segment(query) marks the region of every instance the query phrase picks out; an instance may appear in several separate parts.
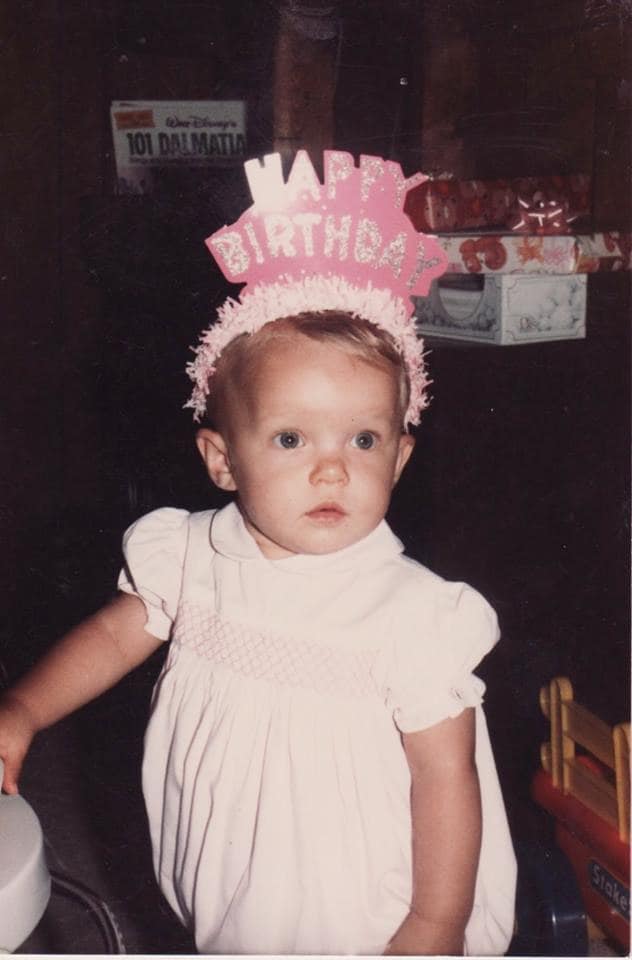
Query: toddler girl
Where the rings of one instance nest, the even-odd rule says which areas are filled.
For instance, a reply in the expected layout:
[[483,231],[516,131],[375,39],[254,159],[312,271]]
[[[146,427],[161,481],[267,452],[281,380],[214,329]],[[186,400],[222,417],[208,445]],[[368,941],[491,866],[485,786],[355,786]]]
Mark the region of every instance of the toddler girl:
[[[515,870],[512,849],[480,701],[484,685],[470,672],[497,640],[496,616],[480,595],[462,583],[447,583],[407,557],[384,520],[390,495],[413,449],[409,428],[425,404],[425,370],[410,318],[396,290],[406,259],[407,229],[383,244],[384,231],[398,216],[398,167],[365,157],[358,172],[343,154],[327,154],[324,189],[300,153],[286,186],[286,211],[271,213],[255,203],[247,218],[209,239],[229,276],[274,258],[278,278],[224,305],[218,322],[204,336],[188,372],[196,384],[190,404],[205,421],[196,441],[212,482],[237,496],[227,508],[193,514],[167,507],[142,518],[126,532],[119,598],[66,636],[4,699],[0,712],[0,755],[5,761],[5,790],[15,791],[20,765],[34,733],[104,690],[170,638],[170,648],[155,690],[145,746],[143,780],[156,872],[162,891],[203,952],[299,954],[491,954],[504,952],[512,931]],[[343,200],[353,209],[351,189],[358,182],[362,214],[380,176],[388,220],[372,220],[373,229],[333,219],[332,205]],[[371,235],[374,275],[391,270],[391,289],[358,284],[357,265],[365,265]],[[415,279],[444,265],[428,237],[422,252],[415,235]],[[329,253],[339,272],[314,274],[322,223],[322,258]],[[299,257],[310,258],[311,272],[297,276]],[[341,271],[353,261],[354,283]]]

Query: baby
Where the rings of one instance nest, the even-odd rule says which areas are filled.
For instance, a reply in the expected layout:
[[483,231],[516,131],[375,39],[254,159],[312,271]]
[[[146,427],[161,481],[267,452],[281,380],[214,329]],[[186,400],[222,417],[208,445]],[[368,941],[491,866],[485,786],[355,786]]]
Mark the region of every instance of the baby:
[[[153,699],[142,770],[157,880],[177,916],[193,930],[200,952],[299,954],[489,954],[505,952],[512,931],[515,863],[480,701],[484,686],[470,671],[497,640],[496,616],[482,597],[464,584],[448,583],[405,556],[384,519],[392,491],[414,449],[408,428],[425,404],[421,351],[414,358],[411,337],[404,337],[349,286],[339,309],[309,281],[288,281],[292,302],[313,301],[314,308],[287,312],[283,294],[275,298],[277,317],[263,309],[251,323],[261,290],[232,303],[202,342],[189,372],[197,385],[190,405],[207,420],[197,433],[197,444],[212,483],[236,496],[228,508],[194,514],[168,508],[144,516],[126,532],[119,598],[67,635],[4,698],[0,706],[0,755],[5,761],[4,789],[15,793],[20,766],[35,733],[112,685],[168,639],[171,644]],[[249,310],[248,330],[235,321]]]

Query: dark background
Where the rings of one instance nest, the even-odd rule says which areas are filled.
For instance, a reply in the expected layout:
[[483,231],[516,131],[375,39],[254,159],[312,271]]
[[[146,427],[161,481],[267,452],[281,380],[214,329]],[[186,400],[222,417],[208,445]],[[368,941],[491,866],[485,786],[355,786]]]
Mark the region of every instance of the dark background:
[[[584,230],[630,229],[630,7],[622,1],[458,0],[331,3],[334,36],[307,38],[292,22],[289,2],[40,1],[5,4],[2,90],[4,217],[1,408],[3,474],[0,504],[3,619],[0,629],[0,660],[9,679],[24,670],[60,633],[111,596],[120,562],[120,532],[141,513],[166,503],[197,510],[219,502],[197,461],[189,413],[180,409],[190,390],[183,369],[199,331],[229,291],[203,245],[203,237],[238,215],[249,200],[240,164],[198,177],[172,175],[156,197],[116,197],[109,117],[109,102],[118,99],[246,99],[250,156],[307,145],[317,163],[324,146],[397,159],[407,176],[416,170],[482,178],[584,173],[592,175],[592,210]],[[498,610],[504,638],[480,669],[488,685],[487,710],[515,836],[538,830],[527,792],[546,730],[538,709],[538,688],[556,674],[571,677],[577,698],[612,724],[629,715],[629,273],[601,273],[588,278],[587,340],[506,347],[429,343],[434,401],[419,430],[417,449],[392,505],[391,521],[411,554],[447,578],[465,580],[481,590]],[[88,823],[88,831],[76,830],[77,864],[97,856],[115,903],[127,901],[136,917],[132,942],[141,952],[188,948],[153,889],[138,781],[142,733],[159,656],[42,742],[27,763],[25,778],[48,825],[41,785],[62,783],[81,808],[61,813]]]

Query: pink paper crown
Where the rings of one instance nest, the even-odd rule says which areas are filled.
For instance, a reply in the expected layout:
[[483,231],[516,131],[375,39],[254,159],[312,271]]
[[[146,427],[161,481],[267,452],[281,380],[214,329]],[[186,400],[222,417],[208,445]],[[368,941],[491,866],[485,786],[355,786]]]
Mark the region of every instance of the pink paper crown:
[[223,227],[205,241],[228,281],[246,284],[237,300],[230,298],[218,310],[218,319],[202,335],[187,372],[196,385],[186,406],[193,408],[196,421],[204,414],[212,374],[219,356],[230,341],[240,334],[253,333],[269,322],[308,311],[340,310],[363,318],[389,333],[404,359],[412,391],[404,422],[416,424],[427,403],[426,390],[428,384],[421,343],[415,332],[412,295],[425,296],[432,280],[441,275],[447,267],[447,257],[433,236],[417,233],[403,209],[406,192],[428,178],[419,173],[405,179],[398,163],[371,156],[361,156],[358,169],[351,154],[335,151],[324,151],[324,184],[320,183],[306,151],[298,151],[286,183],[283,177],[280,153],[244,163],[253,203],[233,225]]

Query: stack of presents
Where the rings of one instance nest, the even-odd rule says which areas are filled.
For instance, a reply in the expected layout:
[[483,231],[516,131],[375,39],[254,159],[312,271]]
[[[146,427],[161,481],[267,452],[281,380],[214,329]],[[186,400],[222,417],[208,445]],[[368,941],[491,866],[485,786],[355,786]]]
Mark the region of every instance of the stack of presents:
[[629,270],[632,265],[632,235],[616,232],[582,235],[581,224],[589,220],[591,178],[583,175],[491,181],[465,181],[429,179],[408,193],[405,208],[417,230],[437,235],[449,258],[447,273],[438,281],[434,281],[427,297],[416,298],[417,327],[421,335],[502,344],[581,338],[586,334],[586,296],[587,274],[599,271]]

